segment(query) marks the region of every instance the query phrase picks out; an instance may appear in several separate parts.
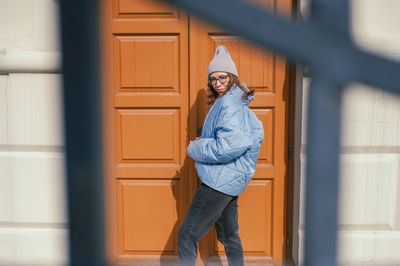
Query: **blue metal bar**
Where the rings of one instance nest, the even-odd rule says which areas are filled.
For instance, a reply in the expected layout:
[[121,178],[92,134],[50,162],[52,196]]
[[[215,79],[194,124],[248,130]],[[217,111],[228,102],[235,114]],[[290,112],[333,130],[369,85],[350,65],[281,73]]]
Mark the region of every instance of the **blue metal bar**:
[[[343,84],[337,84],[318,69],[309,89],[307,152],[306,182],[305,255],[305,265],[315,266],[320,265],[337,266],[337,243],[339,183],[339,152],[340,142],[339,138],[342,89]],[[342,37],[342,43],[348,43],[352,46],[350,39],[351,35],[349,4],[347,0],[311,0],[311,23],[319,24],[336,36]],[[320,62],[327,65],[332,69],[341,67],[344,61],[325,61]]]
[[[361,50],[340,35],[314,20],[305,24],[293,23],[273,15],[269,12],[248,4],[240,0],[233,1],[229,0],[166,0],[189,10],[207,21],[212,22],[246,38],[261,46],[269,48],[307,65],[312,69],[317,69],[324,73],[326,77],[338,84],[344,84],[355,80],[384,88],[393,92],[400,93],[400,63]],[[367,62],[377,62],[373,64]]]
[[311,21],[315,22],[323,26],[332,33],[334,31],[335,35],[341,36],[343,37],[343,41],[350,40],[351,28],[350,21],[351,21],[349,1],[347,0],[311,0],[311,15],[310,17]]
[[105,252],[104,230],[102,154],[101,97],[99,67],[98,2],[94,0],[62,0],[60,5],[63,64],[64,120],[66,147],[69,231],[70,265],[80,265],[84,266],[93,265],[99,266],[106,265]]
[[309,91],[307,150],[306,185],[305,252],[305,265],[310,266],[336,266],[337,240],[338,186],[338,156],[340,143],[339,138],[342,92],[341,88],[326,78],[318,74],[312,81]]

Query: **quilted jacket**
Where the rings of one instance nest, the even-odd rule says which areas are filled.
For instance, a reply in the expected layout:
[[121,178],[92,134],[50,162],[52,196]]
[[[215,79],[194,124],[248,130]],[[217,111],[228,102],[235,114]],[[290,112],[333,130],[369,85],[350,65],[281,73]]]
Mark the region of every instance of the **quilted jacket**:
[[264,138],[264,133],[262,124],[248,107],[248,105],[255,97],[250,95],[247,99],[243,99],[243,91],[234,85],[224,96],[215,101],[208,114],[204,122],[201,137],[200,139],[190,142],[187,151],[189,156],[195,160],[195,165],[198,175],[202,182],[214,189],[223,193],[234,196],[240,195],[248,185],[254,174],[259,154],[260,146]]

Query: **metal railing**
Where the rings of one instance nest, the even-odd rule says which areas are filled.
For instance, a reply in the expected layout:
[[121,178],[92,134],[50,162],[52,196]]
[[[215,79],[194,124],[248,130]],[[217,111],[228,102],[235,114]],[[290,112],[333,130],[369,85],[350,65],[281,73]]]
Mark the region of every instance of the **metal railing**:
[[87,266],[92,265],[101,266],[106,264],[104,228],[103,192],[102,137],[102,117],[100,80],[99,37],[98,27],[99,11],[97,0],[61,0],[60,5],[62,53],[64,114],[64,125],[66,149],[67,183],[69,230],[69,264]]

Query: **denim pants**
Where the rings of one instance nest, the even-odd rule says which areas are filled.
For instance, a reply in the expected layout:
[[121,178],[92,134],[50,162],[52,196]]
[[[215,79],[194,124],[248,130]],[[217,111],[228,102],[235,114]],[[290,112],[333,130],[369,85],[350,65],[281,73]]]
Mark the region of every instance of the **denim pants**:
[[243,260],[243,251],[241,241],[238,232],[238,208],[237,204],[238,196],[232,196],[222,193],[202,184],[197,190],[178,233],[178,265],[184,266],[195,265],[197,257],[198,242],[208,231],[215,224],[218,239],[224,246],[229,265],[244,265]]

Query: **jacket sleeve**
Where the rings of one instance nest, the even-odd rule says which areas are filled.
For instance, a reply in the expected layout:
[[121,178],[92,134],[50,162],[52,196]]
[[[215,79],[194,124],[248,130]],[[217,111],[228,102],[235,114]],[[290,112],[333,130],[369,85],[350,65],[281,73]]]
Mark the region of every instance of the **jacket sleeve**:
[[234,116],[238,116],[240,112],[236,112],[230,119],[220,119],[217,124],[215,138],[203,138],[191,142],[188,147],[188,155],[195,160],[204,163],[226,163],[238,157],[250,148],[253,144],[251,139],[238,124],[239,118]]

